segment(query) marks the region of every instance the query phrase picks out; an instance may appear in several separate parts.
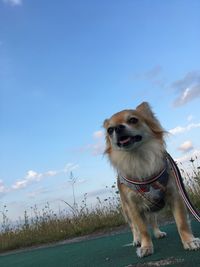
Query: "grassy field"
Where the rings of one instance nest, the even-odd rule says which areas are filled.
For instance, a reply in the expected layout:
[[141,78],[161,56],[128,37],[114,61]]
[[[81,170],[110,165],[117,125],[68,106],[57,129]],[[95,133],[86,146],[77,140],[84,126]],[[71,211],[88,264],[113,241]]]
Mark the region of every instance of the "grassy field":
[[65,210],[60,212],[59,215],[53,211],[48,203],[45,206],[40,212],[37,207],[38,206],[33,207],[31,213],[34,214],[31,218],[25,210],[23,221],[21,220],[14,228],[10,224],[7,215],[7,210],[5,205],[2,214],[2,230],[0,233],[0,252],[25,247],[53,242],[92,233],[101,230],[111,229],[118,226],[125,224],[125,222],[121,211],[118,192],[115,184],[112,187],[112,196],[102,201],[97,196],[97,203],[94,208],[90,209],[88,208],[86,203],[87,199],[87,194],[85,194],[80,206],[75,203],[72,207],[69,203],[65,202],[70,210],[70,213]]
[[[71,211],[71,215],[69,217],[69,213],[62,212],[58,215],[53,211],[48,203],[47,203],[41,213],[36,206],[32,208],[33,217],[30,217],[26,210],[24,213],[24,219],[15,227],[10,226],[6,206],[4,208],[1,212],[2,218],[2,230],[0,233],[0,252],[2,252],[19,248],[42,244],[54,242],[65,239],[92,233],[101,230],[110,229],[125,224],[120,205],[119,193],[118,192],[115,183],[111,189],[112,192],[111,197],[102,201],[97,196],[97,205],[92,209],[87,208],[87,194],[85,194],[81,206],[75,203],[73,206],[66,202],[65,203]],[[192,174],[187,172],[182,164],[179,166],[183,175],[186,187],[191,199],[196,207],[200,210],[200,169],[197,158],[189,160],[192,167]],[[161,215],[169,220],[170,213],[166,212]]]

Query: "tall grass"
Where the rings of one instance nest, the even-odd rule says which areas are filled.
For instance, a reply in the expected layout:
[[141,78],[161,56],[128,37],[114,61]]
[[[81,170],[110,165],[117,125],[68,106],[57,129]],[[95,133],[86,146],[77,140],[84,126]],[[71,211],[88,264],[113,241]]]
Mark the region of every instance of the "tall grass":
[[[121,209],[119,198],[119,194],[117,190],[116,183],[108,189],[110,192],[110,196],[106,199],[102,200],[97,196],[97,204],[92,208],[88,208],[87,199],[87,194],[84,195],[81,205],[78,205],[76,201],[74,188],[76,181],[72,173],[70,176],[73,192],[73,205],[63,200],[70,213],[65,210],[59,212],[59,215],[53,211],[48,202],[40,212],[37,206],[31,207],[31,215],[26,211],[24,211],[24,218],[18,222],[18,224],[13,227],[8,217],[8,211],[6,206],[0,211],[0,215],[2,218],[2,222],[0,236],[0,252],[25,247],[47,243],[49,243],[95,232],[99,230],[110,229],[125,224]],[[193,204],[200,210],[200,166],[197,157],[189,162],[192,168],[192,173],[189,174],[182,163],[180,167],[186,187]],[[170,213],[165,211],[162,215],[166,216],[170,216]]]
[[200,211],[200,165],[199,160],[197,156],[194,157],[196,158],[191,158],[189,161],[189,168],[190,172],[186,169],[182,163],[180,163],[180,169],[183,177],[187,192],[188,192],[190,199],[195,207],[196,207],[196,209]]
[[65,210],[61,211],[57,214],[53,211],[48,202],[40,212],[36,206],[31,208],[32,218],[25,210],[23,221],[22,220],[14,227],[12,227],[7,216],[7,210],[5,205],[2,214],[3,221],[2,226],[2,230],[0,234],[0,252],[25,247],[41,244],[55,242],[55,241],[64,240],[68,238],[89,234],[102,229],[110,229],[114,227],[119,226],[125,223],[121,211],[119,200],[119,196],[115,185],[113,185],[111,189],[112,194],[109,198],[102,201],[98,196],[97,199],[97,203],[94,208],[89,209],[87,203],[87,194],[84,195],[81,205],[78,205],[75,201],[72,206],[65,202],[71,210],[71,214]]

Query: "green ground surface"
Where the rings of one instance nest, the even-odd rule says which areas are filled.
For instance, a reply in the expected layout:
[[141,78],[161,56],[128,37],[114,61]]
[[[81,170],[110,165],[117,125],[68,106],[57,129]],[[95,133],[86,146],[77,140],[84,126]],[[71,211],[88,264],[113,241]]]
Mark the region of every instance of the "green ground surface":
[[[180,266],[185,267],[200,266],[200,251],[184,251],[174,224],[172,224],[161,227],[162,230],[167,232],[168,236],[164,239],[158,240],[153,239],[155,253],[151,256],[141,259],[136,256],[135,248],[129,245],[132,240],[132,236],[130,232],[108,236],[90,240],[82,241],[78,243],[74,243],[56,246],[55,247],[43,248],[20,252],[7,255],[0,255],[0,267],[81,267],[97,267],[101,266],[104,267],[145,266]],[[200,236],[200,224],[197,222],[192,222],[193,231],[196,236]]]

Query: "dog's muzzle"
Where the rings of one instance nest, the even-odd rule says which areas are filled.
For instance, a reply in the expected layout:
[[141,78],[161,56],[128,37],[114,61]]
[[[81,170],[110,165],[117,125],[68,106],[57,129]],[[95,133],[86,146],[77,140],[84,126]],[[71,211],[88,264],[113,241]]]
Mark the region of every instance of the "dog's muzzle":
[[117,145],[120,147],[127,147],[134,143],[139,142],[142,140],[142,136],[141,135],[129,136],[125,135],[123,136],[117,137]]
[[136,135],[132,135],[132,133],[125,128],[127,127],[123,125],[119,125],[114,129],[116,136],[117,146],[121,148],[125,148],[130,146],[137,142],[140,142],[142,140],[142,136],[138,134]]

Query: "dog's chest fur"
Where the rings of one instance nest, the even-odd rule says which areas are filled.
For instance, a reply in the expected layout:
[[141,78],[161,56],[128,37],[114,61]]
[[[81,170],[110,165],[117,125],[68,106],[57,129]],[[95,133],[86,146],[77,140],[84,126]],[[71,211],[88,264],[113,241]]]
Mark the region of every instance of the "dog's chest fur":
[[164,155],[165,147],[160,143],[156,140],[151,140],[151,142],[147,142],[146,144],[142,144],[138,149],[133,152],[129,151],[114,151],[114,153],[111,152],[110,157],[109,157],[112,164],[114,166],[118,173],[130,179],[132,178],[142,180],[155,174],[159,172],[163,168],[164,164]]

